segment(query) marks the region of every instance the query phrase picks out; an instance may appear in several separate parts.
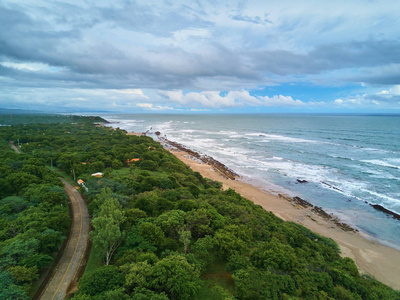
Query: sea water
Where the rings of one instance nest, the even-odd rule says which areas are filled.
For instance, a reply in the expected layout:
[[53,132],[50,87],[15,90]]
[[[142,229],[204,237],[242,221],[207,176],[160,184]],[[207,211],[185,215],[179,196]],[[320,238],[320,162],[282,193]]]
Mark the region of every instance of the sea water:
[[[400,115],[276,115],[272,114],[208,115],[141,115],[122,114],[103,116],[109,122],[115,122],[112,126],[130,131],[143,132],[151,129],[148,134],[157,140],[155,132],[158,131],[168,139],[182,144],[196,151],[213,157],[240,175],[243,180],[270,192],[297,195],[333,214],[372,238],[396,248],[400,249],[400,221],[372,208],[368,203],[378,204],[392,211],[400,214]],[[298,180],[306,182],[300,184]]]

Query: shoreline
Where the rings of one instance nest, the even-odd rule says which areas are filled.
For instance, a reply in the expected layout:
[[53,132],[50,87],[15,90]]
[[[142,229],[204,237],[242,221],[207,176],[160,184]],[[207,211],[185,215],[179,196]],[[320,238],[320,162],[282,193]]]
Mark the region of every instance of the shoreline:
[[366,234],[357,231],[333,217],[327,217],[325,212],[318,213],[320,208],[308,205],[306,201],[300,198],[280,194],[276,195],[263,190],[260,188],[244,182],[237,177],[231,179],[213,165],[198,159],[189,152],[184,149],[173,149],[170,147],[166,147],[167,142],[160,140],[165,148],[193,170],[200,173],[203,176],[223,183],[223,189],[233,189],[244,197],[268,211],[272,212],[277,216],[286,221],[291,221],[300,224],[321,235],[332,239],[339,245],[342,257],[349,257],[353,259],[357,265],[361,274],[366,274],[371,276],[385,284],[395,289],[400,290],[400,264],[394,263],[400,260],[400,251],[373,240],[368,239]]
[[[197,153],[182,145],[178,148],[170,144],[169,140],[161,138],[156,134],[161,145],[168,151],[174,155],[194,171],[198,172],[204,177],[223,183],[222,189],[227,189],[231,188],[244,197],[268,211],[273,213],[285,221],[291,221],[304,226],[314,232],[334,240],[340,248],[342,257],[348,257],[354,260],[361,274],[366,274],[373,277],[377,280],[395,289],[400,291],[400,264],[396,263],[400,260],[400,251],[387,245],[382,244],[377,241],[372,239],[365,233],[354,230],[345,231],[337,226],[332,220],[334,218],[325,219],[320,215],[313,212],[311,207],[300,205],[293,200],[293,195],[276,194],[240,180],[238,175],[231,179],[225,173],[208,162],[208,160],[204,161],[191,153]],[[139,133],[126,131],[128,135],[143,135]],[[234,172],[225,166],[227,170]]]

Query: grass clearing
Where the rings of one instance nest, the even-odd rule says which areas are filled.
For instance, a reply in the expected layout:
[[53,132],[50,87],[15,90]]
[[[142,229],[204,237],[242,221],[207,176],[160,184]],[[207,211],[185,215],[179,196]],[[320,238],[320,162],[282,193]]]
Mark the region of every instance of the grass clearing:
[[195,299],[200,300],[210,300],[229,299],[231,296],[233,300],[233,295],[235,291],[234,283],[233,279],[231,275],[225,271],[226,262],[222,260],[216,260],[208,269],[206,274],[202,276],[204,280],[204,283]]
[[33,282],[32,287],[29,292],[28,294],[28,298],[31,299],[35,296],[43,282],[50,271],[54,263],[54,259],[53,262],[48,266],[46,268],[45,272],[41,273],[39,279]]
[[89,273],[103,266],[104,265],[102,261],[101,255],[99,251],[99,250],[92,246],[88,262],[86,267],[84,273],[85,274]]
[[[69,183],[74,186],[78,185],[77,184],[73,179],[71,175],[62,170],[61,169],[54,166],[52,171],[56,173],[59,177],[61,177]],[[46,167],[50,169],[50,166],[46,166]]]

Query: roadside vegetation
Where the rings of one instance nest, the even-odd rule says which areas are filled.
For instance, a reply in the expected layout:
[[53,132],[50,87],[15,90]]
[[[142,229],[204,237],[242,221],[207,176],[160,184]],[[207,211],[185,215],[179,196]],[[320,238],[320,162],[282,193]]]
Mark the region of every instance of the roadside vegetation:
[[[193,171],[150,138],[125,135],[126,131],[94,126],[90,118],[79,118],[72,122],[1,127],[0,199],[0,286],[0,298],[19,299],[19,295],[25,295],[43,267],[51,262],[53,254],[61,243],[70,223],[65,195],[56,172],[50,170],[51,163],[68,175],[84,181],[80,189],[87,201],[92,220],[93,230],[89,236],[93,244],[89,267],[79,282],[79,290],[73,299],[147,299],[156,300],[179,299],[400,299],[400,293],[369,277],[360,275],[353,260],[339,257],[339,249],[335,242],[292,222],[285,222],[231,190],[221,191],[221,183],[210,180]],[[22,154],[13,153],[7,142],[20,140]],[[102,171],[102,177],[91,176]]]

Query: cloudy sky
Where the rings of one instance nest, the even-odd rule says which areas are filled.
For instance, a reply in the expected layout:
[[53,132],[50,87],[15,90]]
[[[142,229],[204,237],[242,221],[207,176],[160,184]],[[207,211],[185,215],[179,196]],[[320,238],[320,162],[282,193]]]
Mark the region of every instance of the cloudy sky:
[[338,0],[334,1],[306,0],[223,1],[213,0],[182,1],[84,0],[0,0],[0,107],[69,112],[89,111],[138,112],[340,112],[400,113],[400,0]]

